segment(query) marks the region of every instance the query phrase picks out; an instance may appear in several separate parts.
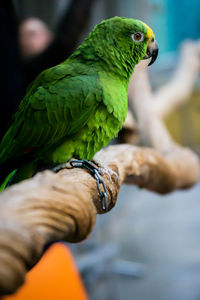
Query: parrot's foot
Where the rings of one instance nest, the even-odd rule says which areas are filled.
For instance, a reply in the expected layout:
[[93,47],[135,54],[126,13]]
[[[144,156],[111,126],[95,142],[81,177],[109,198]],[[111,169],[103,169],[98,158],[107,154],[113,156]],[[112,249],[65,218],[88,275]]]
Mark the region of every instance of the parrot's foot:
[[107,175],[105,176],[109,177],[110,180],[114,180],[114,182],[117,182],[118,180],[118,174],[111,169],[106,166],[103,165],[100,161],[96,160],[92,160],[92,162],[94,165],[98,167],[99,174],[103,176],[103,175]]
[[107,211],[108,207],[107,190],[107,189],[103,180],[100,176],[106,175],[108,176],[110,180],[112,180],[114,176],[114,181],[116,182],[118,181],[118,177],[117,173],[113,171],[109,168],[102,165],[99,161],[95,160],[90,161],[86,160],[79,160],[72,158],[70,160],[65,163],[61,164],[58,165],[53,168],[52,171],[57,172],[63,169],[70,169],[74,167],[79,168],[84,168],[88,170],[93,176],[96,179],[97,183],[97,188],[100,195],[102,208],[103,211]]
[[70,162],[76,160],[74,159],[70,159],[70,160],[64,163],[56,165],[56,166],[51,169],[52,171],[56,173],[60,171],[60,170],[67,169],[71,169],[72,168],[72,164],[71,166]]
[[[108,207],[108,200],[107,193],[107,189],[104,182],[101,177],[100,174],[102,175],[107,174],[107,170],[103,172],[104,167],[103,169],[102,167],[100,168],[94,164],[94,163],[87,160],[70,160],[70,165],[73,167],[80,168],[84,168],[88,170],[93,176],[96,180],[97,184],[97,188],[101,199],[102,210],[105,211],[107,211]],[[109,176],[111,177],[110,173]]]

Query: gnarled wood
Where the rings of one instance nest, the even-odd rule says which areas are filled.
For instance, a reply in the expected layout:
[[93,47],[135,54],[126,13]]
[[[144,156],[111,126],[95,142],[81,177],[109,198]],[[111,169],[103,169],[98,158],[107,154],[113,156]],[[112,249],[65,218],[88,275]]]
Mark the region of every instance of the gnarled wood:
[[172,75],[172,78],[164,85],[158,88],[153,94],[152,108],[157,115],[163,118],[172,111],[174,110],[188,99],[192,92],[195,84],[199,75],[200,65],[200,41],[187,40],[182,43],[180,51],[180,56],[178,64]]
[[[31,179],[26,180],[9,188],[0,194],[0,293],[5,294],[14,292],[23,282],[27,271],[40,259],[45,245],[56,240],[60,239],[71,242],[77,242],[85,239],[94,227],[97,213],[103,213],[101,209],[99,196],[94,178],[85,170],[80,169],[68,169],[60,171],[57,175],[48,170],[38,174]],[[166,193],[177,188],[189,187],[197,181],[199,177],[199,167],[198,158],[189,150],[180,148],[166,157],[162,156],[153,149],[136,147],[131,145],[115,145],[99,152],[95,158],[114,170],[119,177],[117,182],[115,176],[104,175],[104,180],[108,190],[109,211],[115,205],[120,186],[122,182],[126,182],[161,193]]]

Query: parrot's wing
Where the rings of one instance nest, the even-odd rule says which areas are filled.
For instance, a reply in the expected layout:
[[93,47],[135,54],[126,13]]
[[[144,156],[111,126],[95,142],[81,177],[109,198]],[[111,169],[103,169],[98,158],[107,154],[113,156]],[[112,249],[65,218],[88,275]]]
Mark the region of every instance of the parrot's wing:
[[[28,152],[42,151],[44,149],[55,145],[66,136],[71,135],[75,133],[86,124],[89,118],[101,100],[101,90],[98,84],[97,76],[86,75],[82,74],[77,75],[67,74],[65,69],[58,66],[45,71],[41,74],[30,87],[25,97],[20,104],[17,112],[14,117],[14,122],[5,135],[0,145],[0,163],[11,158],[19,157]],[[51,73],[47,74],[49,70]]]

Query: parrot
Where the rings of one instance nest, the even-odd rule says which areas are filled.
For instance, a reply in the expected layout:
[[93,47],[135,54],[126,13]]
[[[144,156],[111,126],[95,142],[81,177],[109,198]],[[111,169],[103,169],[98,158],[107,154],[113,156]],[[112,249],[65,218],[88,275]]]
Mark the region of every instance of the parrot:
[[128,105],[128,85],[135,66],[140,60],[151,58],[150,65],[156,60],[158,53],[158,46],[152,29],[142,21],[131,18],[120,17],[116,16],[98,23],[85,39],[77,48],[74,53],[63,62],[40,73],[28,88],[14,115],[10,126],[0,142],[0,182],[2,183],[9,174],[15,170],[13,177],[13,182],[18,182],[24,179],[32,177],[36,172],[44,166],[55,166],[66,162],[73,157],[82,160],[91,161],[94,155],[112,139],[117,136],[126,118]]

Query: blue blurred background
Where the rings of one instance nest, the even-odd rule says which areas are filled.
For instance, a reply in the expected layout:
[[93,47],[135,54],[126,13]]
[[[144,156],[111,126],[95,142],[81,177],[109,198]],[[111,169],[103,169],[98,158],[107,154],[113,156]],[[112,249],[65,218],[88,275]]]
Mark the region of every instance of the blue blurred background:
[[[142,19],[153,28],[159,42],[160,52],[161,54],[169,51],[176,51],[181,41],[188,38],[193,39],[198,39],[200,30],[200,15],[199,0],[179,0],[175,1],[171,0],[142,0],[138,1],[130,0],[97,0],[92,3],[91,23],[90,27],[99,22],[101,19],[111,17],[117,15]],[[18,15],[21,19],[31,16],[35,16],[39,17],[43,20],[53,29],[54,29],[60,17],[70,3],[70,0],[49,0],[47,5],[47,1],[43,0],[42,1],[36,0],[35,1],[15,0],[15,5],[17,9]]]

